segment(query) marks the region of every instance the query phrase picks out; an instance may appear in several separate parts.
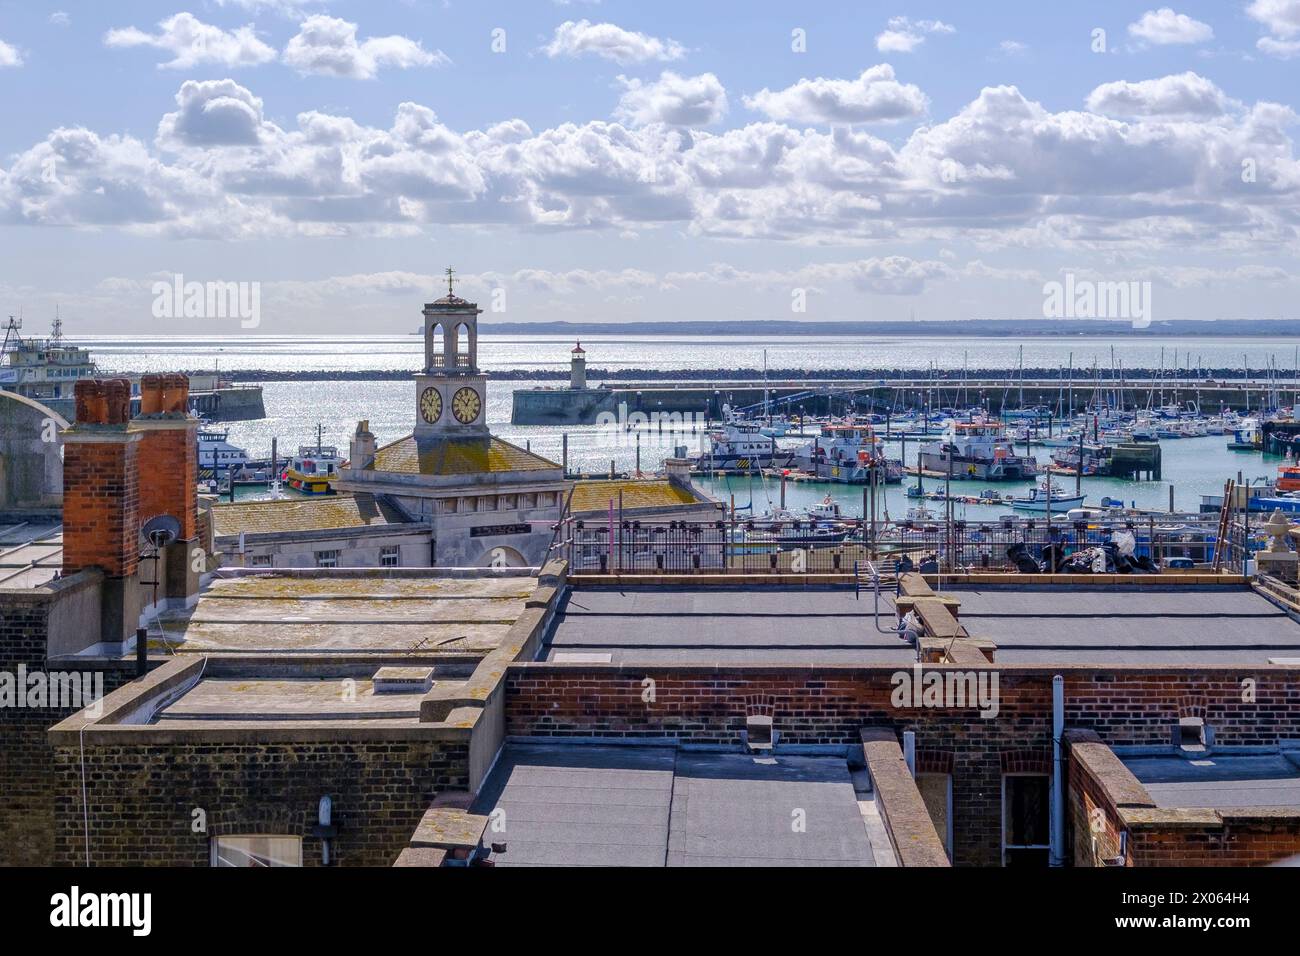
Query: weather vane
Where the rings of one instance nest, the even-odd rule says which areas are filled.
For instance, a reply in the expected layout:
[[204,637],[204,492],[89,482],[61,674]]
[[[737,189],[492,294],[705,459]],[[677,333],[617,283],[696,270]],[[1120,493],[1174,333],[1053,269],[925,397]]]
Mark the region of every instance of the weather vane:
[[448,285],[448,295],[449,297],[453,295],[453,281],[454,271],[450,266],[446,268],[446,273]]

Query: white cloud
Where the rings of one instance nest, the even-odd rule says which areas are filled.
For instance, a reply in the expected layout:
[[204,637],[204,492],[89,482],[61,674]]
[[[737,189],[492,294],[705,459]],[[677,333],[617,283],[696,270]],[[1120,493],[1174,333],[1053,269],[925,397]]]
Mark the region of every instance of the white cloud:
[[823,78],[803,79],[783,90],[771,91],[765,88],[752,96],[744,97],[745,105],[774,119],[803,123],[835,123],[890,122],[921,115],[927,107],[927,98],[916,85],[899,83],[890,64],[879,64],[866,70],[855,80],[827,79]]
[[1005,57],[1014,57],[1024,55],[1028,50],[1028,45],[1022,42],[1012,39],[1008,39],[1000,42],[998,50],[1001,55]]
[[114,48],[148,46],[168,52],[174,58],[167,62],[159,64],[160,68],[187,69],[202,65],[216,65],[231,68],[259,65],[274,60],[277,52],[271,47],[258,39],[251,25],[228,31],[202,22],[187,12],[181,12],[159,22],[159,33],[150,34],[133,27],[108,30],[104,38],[105,45]]
[[685,55],[685,48],[673,39],[664,40],[638,32],[625,30],[612,23],[593,24],[588,19],[567,21],[557,26],[553,38],[542,50],[550,57],[575,57],[590,54],[625,65],[653,60],[668,61],[680,59]]
[[[1170,78],[1098,87],[1089,106],[1136,118],[1135,122],[1080,109],[1052,113],[1011,86],[987,88],[954,115],[932,121],[894,144],[850,125],[823,127],[787,123],[767,120],[718,131],[673,125],[647,93],[643,122],[576,121],[537,131],[515,118],[481,129],[453,130],[419,102],[401,103],[387,125],[370,125],[323,111],[305,111],[283,127],[267,118],[271,106],[232,79],[183,83],[152,144],[82,129],[56,129],[0,169],[0,222],[120,228],[149,235],[218,237],[418,235],[448,225],[503,226],[522,231],[605,230],[610,236],[670,229],[700,237],[845,244],[964,243],[978,249],[1085,249],[1144,254],[1161,249],[1253,250],[1293,256],[1300,247],[1300,168],[1292,135],[1298,118],[1290,108],[1270,102],[1242,105],[1192,73]],[[881,289],[915,287],[915,268],[878,263],[858,275]],[[861,116],[862,103],[843,95],[817,99],[819,115]],[[1243,183],[1242,158],[1252,159],[1256,180]]]
[[924,20],[914,21],[904,15],[890,19],[885,30],[877,35],[875,42],[878,51],[885,52],[909,53],[924,42],[928,34],[950,34],[956,32],[954,27],[939,20]]
[[48,22],[52,25],[63,27],[69,26],[71,22],[69,14],[63,11],[54,11],[49,15]]
[[1259,38],[1256,47],[1267,55],[1287,59],[1300,55],[1300,0],[1253,0],[1246,9],[1247,14],[1268,29],[1271,35]]
[[14,68],[22,66],[24,62],[22,55],[17,48],[0,39],[0,68]]
[[1180,13],[1176,13],[1172,8],[1162,7],[1157,10],[1145,12],[1139,20],[1128,25],[1129,34],[1139,39],[1158,45],[1203,43],[1213,39],[1213,29],[1207,24]]
[[619,78],[625,89],[615,113],[619,119],[637,125],[659,122],[677,126],[692,127],[706,126],[719,122],[729,108],[725,88],[712,72],[690,77],[681,76],[671,71],[664,71],[658,81],[645,83],[637,79]]
[[372,79],[381,68],[392,67],[401,69],[446,64],[451,61],[440,50],[426,51],[419,42],[399,35],[369,38],[359,43],[357,39],[357,24],[324,15],[316,15],[307,18],[300,26],[299,33],[290,40],[283,53],[283,61],[304,74],[316,74],[361,79]]
[[1092,112],[1125,117],[1186,116],[1213,117],[1225,113],[1230,101],[1216,85],[1207,79],[1190,72],[1137,82],[1117,81],[1100,85],[1091,92],[1087,100],[1088,107]]
[[180,111],[163,116],[159,129],[159,141],[167,146],[205,148],[217,146],[252,145],[260,141],[264,126],[262,100],[232,80],[185,81],[175,97]]

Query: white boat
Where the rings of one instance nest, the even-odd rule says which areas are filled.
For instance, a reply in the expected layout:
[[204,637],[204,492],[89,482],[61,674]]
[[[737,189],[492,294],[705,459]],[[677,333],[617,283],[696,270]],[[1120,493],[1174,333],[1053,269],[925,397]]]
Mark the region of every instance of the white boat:
[[239,468],[247,464],[249,459],[244,449],[234,445],[228,441],[228,430],[212,428],[211,426],[200,426],[197,434],[198,448],[198,466],[199,470],[210,469],[215,473],[222,473],[234,468]]
[[976,421],[955,423],[949,433],[939,440],[925,443],[920,447],[919,464],[923,470],[945,474],[950,472],[953,479],[1000,480],[1028,478],[1038,475],[1038,463],[1031,455],[1016,455],[1013,445],[998,422]]
[[707,433],[708,449],[692,457],[692,470],[702,473],[752,473],[768,467],[789,467],[793,457],[792,452],[778,447],[775,438],[764,435],[757,423],[745,421],[728,421]]
[[1083,504],[1087,495],[1081,494],[1075,495],[1067,494],[1063,488],[1047,475],[1036,486],[1030,489],[1027,495],[1013,497],[1010,504],[1014,510],[1064,513]]
[[837,423],[822,426],[820,435],[794,453],[794,466],[822,480],[849,483],[868,483],[875,468],[885,483],[900,482],[904,473],[902,460],[885,458],[884,443],[876,434],[871,425],[863,423]]

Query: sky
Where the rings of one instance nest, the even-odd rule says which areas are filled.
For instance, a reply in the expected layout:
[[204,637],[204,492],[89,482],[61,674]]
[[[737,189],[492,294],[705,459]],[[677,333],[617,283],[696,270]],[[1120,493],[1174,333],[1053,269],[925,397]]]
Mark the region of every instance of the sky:
[[[22,314],[27,333],[44,333],[57,307],[69,334],[365,334],[414,330],[422,303],[444,292],[448,265],[492,321],[1043,319],[1052,284],[1133,283],[1152,319],[1300,318],[1300,123],[1300,0],[1216,0],[1212,2],[830,2],[567,0],[183,0],[123,2],[0,0],[0,314]],[[257,316],[163,301],[179,278],[204,290],[239,283]]]

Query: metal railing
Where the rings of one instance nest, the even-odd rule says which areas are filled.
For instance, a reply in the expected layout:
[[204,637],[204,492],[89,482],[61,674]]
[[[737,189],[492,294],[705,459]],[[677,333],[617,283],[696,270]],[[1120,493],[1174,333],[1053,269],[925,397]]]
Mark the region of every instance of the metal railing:
[[[729,518],[709,521],[666,521],[566,518],[557,525],[549,554],[567,559],[573,574],[835,574],[856,575],[870,562],[882,571],[917,570],[947,573],[1028,571],[1032,563],[1045,572],[1085,571],[1102,566],[1115,569],[1115,548],[1108,548],[1118,532],[1133,536],[1132,562],[1119,561],[1118,570],[1150,571],[1172,558],[1185,558],[1208,569],[1218,546],[1218,515],[1189,518],[1147,516],[1088,522],[1047,521],[1043,519],[880,521],[857,519],[802,521]],[[1262,542],[1241,523],[1233,522],[1225,536],[1222,569],[1241,574],[1244,556]]]

